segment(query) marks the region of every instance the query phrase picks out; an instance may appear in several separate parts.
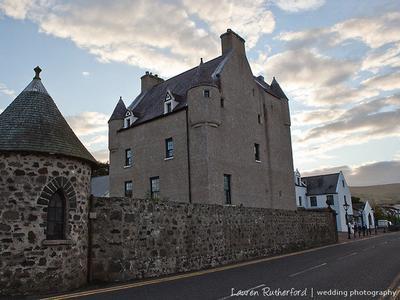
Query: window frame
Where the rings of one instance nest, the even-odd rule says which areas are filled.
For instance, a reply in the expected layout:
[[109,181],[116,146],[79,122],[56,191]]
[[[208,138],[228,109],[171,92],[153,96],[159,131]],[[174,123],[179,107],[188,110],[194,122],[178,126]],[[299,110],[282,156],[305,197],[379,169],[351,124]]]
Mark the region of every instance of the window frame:
[[328,202],[330,198],[332,201],[330,205],[334,205],[334,196],[330,194],[328,195],[326,195],[326,201]]
[[299,196],[299,206],[302,206],[302,196]]
[[[158,176],[153,176],[155,177],[150,177],[150,193],[151,199],[160,199],[160,177]],[[156,181],[158,189],[156,190],[153,189],[153,181]]]
[[[174,156],[174,142],[172,137],[165,139],[165,159],[172,159]],[[172,148],[169,148],[170,145],[172,145]]]
[[[310,207],[318,207],[318,203],[317,198],[316,196],[310,196]],[[313,200],[315,200],[315,205],[313,205]]]
[[[66,240],[66,226],[67,228],[66,220],[66,198],[63,189],[58,189],[51,197],[48,204],[47,208],[46,229],[46,240]],[[54,229],[50,231],[50,227],[54,224]],[[54,207],[52,204],[55,202]],[[58,199],[54,198],[58,196]],[[51,234],[48,232],[52,232]]]
[[224,199],[225,205],[231,205],[232,203],[232,190],[231,175],[229,174],[224,174],[224,180],[223,184],[224,192]]
[[[124,193],[125,197],[132,197],[133,195],[133,181],[131,180],[129,180],[124,182]],[[128,185],[130,185],[131,189],[127,189]],[[129,192],[130,190],[130,194]]]
[[256,143],[254,143],[254,157],[256,162],[261,162],[260,153],[260,144]]
[[[129,167],[133,165],[133,152],[131,148],[127,148],[129,149],[125,149],[125,165],[123,166],[128,167]],[[128,152],[130,152],[130,156],[128,156]]]
[[211,97],[211,93],[209,89],[205,89],[204,88],[203,93],[204,98],[210,98]]

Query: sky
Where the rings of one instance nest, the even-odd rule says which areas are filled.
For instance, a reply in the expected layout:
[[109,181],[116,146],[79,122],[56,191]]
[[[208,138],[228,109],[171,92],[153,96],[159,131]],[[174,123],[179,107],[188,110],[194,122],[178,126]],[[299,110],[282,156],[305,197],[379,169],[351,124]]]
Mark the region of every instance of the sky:
[[263,75],[268,83],[274,75],[290,100],[294,165],[304,175],[343,171],[350,185],[365,185],[395,183],[400,182],[400,1],[341,0],[153,0],[108,1],[104,0],[0,0],[0,112],[5,109],[32,79],[34,66],[39,65],[43,70],[41,74],[43,83],[75,132],[97,159],[108,160],[107,143],[107,122],[120,96],[128,106],[140,91],[140,78],[147,70],[156,73],[165,79],[197,65],[201,57],[206,61],[220,55],[220,35],[229,27],[245,39],[247,55],[254,75]]

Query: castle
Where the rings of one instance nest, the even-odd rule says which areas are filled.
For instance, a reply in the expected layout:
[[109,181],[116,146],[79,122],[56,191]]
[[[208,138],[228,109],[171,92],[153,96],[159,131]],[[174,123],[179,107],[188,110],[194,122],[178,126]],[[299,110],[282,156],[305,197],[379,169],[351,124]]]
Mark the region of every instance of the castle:
[[275,78],[269,86],[262,76],[253,76],[245,51],[245,41],[237,34],[229,29],[221,36],[222,55],[207,62],[201,61],[199,65],[165,81],[159,77],[148,72],[141,78],[141,92],[129,106],[125,107],[124,102],[120,99],[109,121],[110,179],[110,196],[146,197],[168,199],[181,202],[198,203],[210,203],[296,210],[294,187],[292,183],[292,173],[293,167],[288,100]]

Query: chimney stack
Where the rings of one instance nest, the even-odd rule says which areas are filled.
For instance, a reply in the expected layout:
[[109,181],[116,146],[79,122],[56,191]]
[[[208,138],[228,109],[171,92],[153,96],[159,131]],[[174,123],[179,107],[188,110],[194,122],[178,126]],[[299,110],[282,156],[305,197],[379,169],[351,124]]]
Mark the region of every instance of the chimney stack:
[[227,29],[227,32],[222,34],[220,37],[221,38],[222,52],[223,55],[229,52],[231,49],[238,54],[242,54],[245,55],[245,48],[244,46],[245,40],[236,33],[230,29]]
[[151,72],[147,71],[146,70],[145,76],[144,74],[141,78],[141,92],[144,92],[149,90],[153,87],[165,81],[156,74],[154,76]]

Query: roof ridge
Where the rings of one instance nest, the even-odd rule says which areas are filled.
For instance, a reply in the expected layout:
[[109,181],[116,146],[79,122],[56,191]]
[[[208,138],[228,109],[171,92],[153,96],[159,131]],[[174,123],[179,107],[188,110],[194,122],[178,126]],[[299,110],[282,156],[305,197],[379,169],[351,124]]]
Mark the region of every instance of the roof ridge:
[[303,176],[300,178],[307,178],[316,177],[327,176],[340,174],[340,172],[336,172],[338,173],[331,173],[318,175],[306,176],[303,177]]

